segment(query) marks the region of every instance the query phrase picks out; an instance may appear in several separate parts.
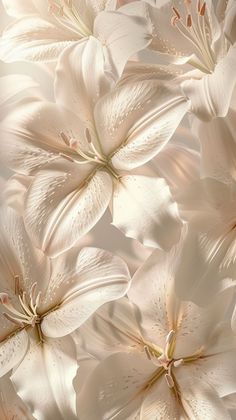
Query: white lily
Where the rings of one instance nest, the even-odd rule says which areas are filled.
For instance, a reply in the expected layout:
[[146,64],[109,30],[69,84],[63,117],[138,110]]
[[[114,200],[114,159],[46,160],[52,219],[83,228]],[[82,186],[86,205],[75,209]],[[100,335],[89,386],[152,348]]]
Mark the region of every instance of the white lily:
[[19,60],[26,60],[48,62],[57,59],[60,54],[66,47],[77,44],[85,44],[91,35],[98,39],[109,62],[115,75],[121,74],[128,58],[147,45],[150,41],[150,37],[146,30],[146,21],[142,17],[134,20],[120,12],[116,12],[116,0],[88,0],[84,1],[76,0],[4,0],[3,3],[8,14],[17,18],[3,32],[0,42],[0,59],[7,62]]
[[72,385],[72,381],[77,371],[76,351],[71,334],[100,306],[106,302],[124,295],[127,291],[129,284],[129,273],[126,264],[119,258],[114,256],[110,253],[96,248],[85,248],[79,252],[76,248],[53,260],[49,260],[42,252],[33,248],[25,231],[22,220],[11,208],[1,210],[1,237],[0,258],[1,262],[0,279],[0,316],[1,320],[0,335],[0,377],[13,370],[11,379],[18,394],[29,407],[32,413],[37,419],[54,418],[58,419],[75,418],[75,395]]
[[[96,224],[110,203],[113,216],[113,224],[122,230],[127,236],[135,238],[147,245],[168,248],[179,238],[181,224],[175,204],[172,200],[169,188],[163,179],[144,176],[136,168],[144,164],[156,155],[169,140],[188,108],[188,103],[183,97],[179,97],[167,86],[155,81],[137,82],[122,86],[107,94],[107,81],[102,64],[101,50],[93,47],[99,42],[92,37],[85,47],[78,46],[67,48],[60,58],[57,70],[55,89],[56,104],[32,98],[28,98],[12,104],[12,111],[5,119],[2,125],[3,136],[9,140],[7,148],[0,145],[1,155],[11,168],[19,173],[35,175],[27,194],[25,205],[25,220],[28,232],[38,247],[52,256],[70,247]],[[94,65],[94,73],[91,78],[90,67]],[[78,61],[78,49],[83,52]]]
[[[161,251],[155,251],[134,276],[128,297],[104,306],[82,326],[80,338],[80,351],[85,350],[80,359],[94,358],[93,370],[89,372],[89,363],[80,373],[80,391],[78,395],[78,415],[81,420],[111,420],[125,420],[137,418],[141,420],[158,419],[205,419],[210,420],[231,418],[224,405],[222,398],[235,392],[236,386],[235,354],[236,350],[235,336],[228,321],[222,322],[234,296],[234,287],[230,287],[215,295],[213,301],[203,309],[192,303],[179,300],[174,291],[174,284],[180,249],[179,245],[168,254]],[[188,287],[188,277],[184,286]]]
[[[236,9],[233,1],[229,1],[228,8],[225,0],[216,1],[208,0],[193,0],[183,1],[171,0],[159,8],[158,0],[155,8],[151,4],[156,3],[150,0],[150,4],[143,2],[133,2],[122,8],[127,14],[145,16],[149,19],[149,30],[152,34],[152,41],[149,46],[140,57],[144,61],[154,63],[178,64],[182,66],[182,75],[170,66],[169,72],[178,77],[176,82],[181,83],[182,91],[191,101],[193,113],[205,121],[217,116],[223,116],[227,114],[236,81],[235,67],[236,63],[236,35],[234,27]],[[191,67],[183,67],[186,63],[193,67],[191,72]],[[158,72],[160,71],[160,66],[156,65]],[[155,68],[153,65],[153,73]]]

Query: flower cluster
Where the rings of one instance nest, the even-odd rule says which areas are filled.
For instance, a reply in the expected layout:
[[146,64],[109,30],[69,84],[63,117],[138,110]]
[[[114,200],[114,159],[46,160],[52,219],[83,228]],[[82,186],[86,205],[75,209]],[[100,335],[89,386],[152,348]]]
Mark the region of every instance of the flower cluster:
[[0,42],[0,101],[1,105],[0,146],[0,420],[225,420],[234,418],[236,404],[236,133],[236,1],[230,0],[2,0],[3,21]]

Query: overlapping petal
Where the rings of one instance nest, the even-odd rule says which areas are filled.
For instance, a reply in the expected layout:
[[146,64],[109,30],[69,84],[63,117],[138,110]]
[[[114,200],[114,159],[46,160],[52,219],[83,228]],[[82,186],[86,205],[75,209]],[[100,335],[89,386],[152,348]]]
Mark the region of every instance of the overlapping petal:
[[47,253],[54,256],[67,249],[73,246],[80,237],[91,229],[105,212],[111,197],[112,189],[112,183],[110,175],[103,171],[96,171],[95,165],[77,165],[66,159],[61,158],[46,166],[39,172],[33,181],[28,191],[26,200],[25,219],[28,232],[38,247],[42,249]]
[[172,200],[170,191],[164,179],[153,178],[139,175],[132,174],[121,177],[114,187],[114,191],[112,204],[113,224],[123,231],[126,236],[138,239],[138,240],[148,246],[168,249],[180,238],[181,222],[178,216],[178,211],[176,205]]
[[[34,417],[40,420],[47,418],[55,418],[62,420],[66,418],[73,419],[77,418],[75,411],[75,402],[76,398],[72,383],[77,371],[76,350],[72,338],[69,336],[62,339],[52,340],[42,343],[33,342],[25,358],[19,367],[12,374],[11,379],[18,394],[29,407]],[[32,387],[32,377],[34,382]]]
[[6,340],[0,343],[0,377],[4,376],[4,375],[10,371],[20,363],[24,357],[28,349],[29,344],[28,335],[24,330],[14,334]]
[[52,298],[59,302],[59,306],[44,317],[41,327],[44,335],[51,337],[60,337],[68,334],[75,330],[87,320],[98,307],[107,302],[118,298],[124,295],[127,291],[129,287],[130,275],[126,264],[118,257],[114,256],[109,252],[94,248],[85,248],[79,252],[75,247],[67,256],[61,255],[54,264],[54,271],[48,289],[45,304],[49,305]]

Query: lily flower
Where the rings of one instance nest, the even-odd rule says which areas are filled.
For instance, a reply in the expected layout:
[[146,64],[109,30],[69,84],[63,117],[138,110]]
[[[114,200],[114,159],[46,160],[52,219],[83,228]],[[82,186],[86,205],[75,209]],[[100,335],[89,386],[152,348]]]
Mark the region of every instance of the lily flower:
[[142,17],[133,19],[119,11],[115,12],[116,8],[116,0],[106,0],[102,1],[92,0],[81,1],[75,0],[4,0],[3,3],[8,14],[16,18],[3,32],[0,42],[0,59],[6,62],[21,60],[47,62],[57,60],[61,52],[69,46],[79,44],[86,44],[90,36],[94,36],[99,40],[105,55],[112,58],[112,71],[120,75],[128,58],[150,43],[150,36],[146,30],[146,20]]
[[[68,47],[61,56],[58,64],[55,85],[56,104],[33,97],[28,97],[12,104],[12,110],[1,124],[4,137],[9,140],[7,148],[0,145],[1,156],[13,170],[21,174],[34,175],[25,200],[25,221],[29,235],[37,246],[47,253],[54,256],[72,246],[78,239],[92,228],[110,205],[113,217],[113,224],[119,228],[129,237],[135,238],[149,246],[171,247],[179,238],[181,226],[176,205],[172,200],[170,190],[164,179],[142,175],[140,167],[155,156],[169,140],[179,124],[189,105],[185,98],[177,96],[167,85],[154,81],[137,82],[122,86],[107,93],[107,79],[101,63],[101,51],[95,47],[98,41],[91,37],[78,61],[78,50],[82,46]],[[90,67],[94,65],[94,73],[91,78]]]
[[42,252],[33,247],[25,231],[22,219],[14,210],[2,208],[1,213],[1,221],[0,258],[1,262],[0,279],[0,316],[1,320],[0,335],[0,378],[11,372],[11,379],[18,394],[31,410],[32,414],[37,418],[75,419],[75,395],[72,385],[72,381],[77,371],[76,350],[71,334],[101,305],[108,301],[121,297],[127,292],[130,280],[127,265],[119,258],[114,256],[110,253],[96,248],[85,248],[80,251],[76,248],[53,260],[49,260]]
[[[137,418],[141,420],[158,419],[205,419],[214,420],[218,418],[231,419],[223,401],[224,397],[235,392],[235,353],[236,349],[235,336],[228,321],[221,322],[231,304],[234,293],[234,287],[229,287],[217,294],[208,306],[200,307],[188,301],[182,301],[175,295],[174,282],[180,248],[178,244],[168,253],[156,250],[134,276],[127,298],[123,298],[100,309],[81,328],[79,352],[82,358],[95,359],[89,373],[88,364],[80,373],[80,389],[77,402],[77,413],[81,420],[89,419],[124,420]],[[188,287],[188,278],[186,277],[186,287]]]
[[[226,8],[227,2],[223,1],[221,7],[216,7],[218,3],[211,0],[193,0],[183,1],[171,0],[159,7],[159,2],[149,1],[148,3],[142,2],[133,2],[122,8],[129,15],[147,16],[149,20],[149,30],[152,34],[152,41],[140,57],[142,62],[148,62],[153,64],[153,73],[156,65],[157,71],[160,71],[159,63],[170,64],[169,72],[176,76],[177,83],[181,83],[183,94],[191,100],[191,111],[201,119],[208,120],[216,116],[225,116],[228,111],[236,81],[235,67],[236,63],[236,46],[235,16],[236,10],[234,1],[230,1]],[[182,66],[180,72],[173,68],[173,64]],[[152,7],[153,3],[158,7]]]

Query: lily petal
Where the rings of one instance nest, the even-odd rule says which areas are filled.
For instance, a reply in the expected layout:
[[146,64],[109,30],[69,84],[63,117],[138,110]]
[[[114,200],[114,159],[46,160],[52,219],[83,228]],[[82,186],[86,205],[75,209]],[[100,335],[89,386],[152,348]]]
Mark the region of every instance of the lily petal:
[[99,364],[88,378],[78,397],[77,410],[81,420],[111,419],[122,420],[126,419],[130,420],[138,415],[139,418],[142,401],[145,396],[145,386],[155,370],[155,366],[142,355],[138,354],[132,354],[118,353],[112,355]]
[[74,333],[76,337],[79,354],[83,352],[99,360],[101,360],[113,353],[115,349],[120,352],[130,352],[135,351],[138,349],[143,349],[143,344],[140,330],[137,319],[138,319],[137,308],[125,297],[118,300],[104,305],[100,308],[80,327],[79,331]]
[[18,19],[6,28],[0,41],[0,59],[6,62],[10,62],[19,60],[34,61],[52,61],[56,59],[63,50],[63,49],[76,42],[76,34],[64,27],[57,26],[54,24],[36,15],[31,14]]
[[163,179],[136,175],[123,176],[114,186],[114,191],[112,207],[113,220],[113,224],[123,231],[126,236],[137,239],[147,246],[169,249],[172,245],[178,241],[180,235],[181,225],[176,205],[172,200],[169,188]]
[[[214,178],[224,182],[230,181],[232,178],[236,179],[236,145],[235,128],[236,110],[230,108],[227,115],[223,118],[215,118],[208,122],[204,122],[196,118],[193,120],[191,129],[193,133],[197,134],[198,137],[201,144],[201,176]],[[212,159],[212,150],[214,150],[214,159]]]
[[0,418],[8,420],[13,419],[14,420],[20,419],[23,415],[24,420],[34,420],[34,419],[29,409],[18,396],[8,375],[6,375],[0,379],[0,388],[1,392],[0,405]]
[[186,80],[181,84],[183,92],[189,100],[190,98],[192,104],[191,111],[201,119],[207,121],[215,117],[225,117],[228,112],[232,95],[236,81],[236,74],[234,70],[236,65],[236,44],[229,48],[227,55],[217,64],[213,73],[205,76],[199,80]]
[[66,159],[62,158],[46,166],[38,172],[28,191],[25,206],[25,221],[28,233],[39,248],[43,249],[46,253],[52,256],[56,256],[65,250],[71,248],[79,238],[90,230],[102,216],[106,209],[110,200],[112,192],[112,181],[110,175],[102,170],[96,171],[96,166],[88,164],[84,165],[78,165]]
[[3,0],[3,5],[8,15],[18,18],[28,14],[32,14],[36,12],[36,9],[32,1],[33,0],[24,0],[18,1],[20,0]]
[[110,62],[111,62],[112,70],[116,77],[121,76],[126,63],[130,57],[131,57],[137,52],[144,48],[150,43],[151,39],[150,35],[148,32],[146,19],[142,17],[131,17],[119,12],[123,9],[119,11],[113,12],[103,12],[99,13],[94,22],[94,36],[98,38],[105,47],[106,53]]
[[[71,271],[69,263],[74,259],[77,254],[77,250],[72,250],[71,254],[65,262],[69,271],[68,278],[65,274],[65,285],[63,285],[63,278],[58,278],[55,289],[59,287],[65,290],[59,309],[54,310],[44,317],[41,326],[43,334],[50,337],[60,337],[69,334],[83,324],[95,310],[108,301],[116,299],[122,296],[126,293],[129,286],[130,277],[128,268],[124,262],[119,258],[108,252],[94,248],[84,248],[77,256],[76,268],[74,273]],[[49,286],[49,294],[56,294]]]
[[[29,98],[25,97],[23,101],[12,104],[10,114],[3,122],[1,126],[1,133],[4,137],[5,141],[0,143],[1,158],[6,162],[9,167],[14,170],[23,174],[31,174],[35,171],[39,170],[43,165],[52,161],[59,157],[61,153],[72,155],[73,150],[62,141],[61,132],[70,137],[72,136],[83,141],[84,135],[84,127],[79,118],[69,111],[54,104],[46,101],[42,101],[37,98]],[[8,147],[5,146],[7,141]]]
[[182,118],[187,111],[189,105],[187,101],[181,96],[176,88],[173,89],[166,86],[157,81],[148,80],[146,81],[134,82],[126,84],[114,90],[103,98],[96,104],[95,111],[95,118],[97,130],[102,141],[103,152],[107,155],[111,153],[113,165],[119,169],[131,169],[143,164],[155,156],[168,141],[179,124]]
[[52,340],[42,343],[33,343],[24,360],[18,368],[12,374],[11,379],[18,394],[29,407],[34,417],[40,420],[47,418],[62,420],[66,418],[73,420],[77,418],[75,412],[75,402],[76,398],[72,383],[77,371],[76,352],[72,338],[69,336],[62,339]]
[[17,333],[10,338],[0,343],[0,377],[4,376],[7,373],[21,362],[25,355],[28,349],[29,342],[28,338],[28,334],[24,330]]
[[232,419],[224,404],[213,387],[206,383],[207,382],[200,381],[194,378],[190,379],[186,379],[186,374],[184,371],[183,378],[178,377],[180,388],[181,396],[181,400],[187,416],[190,418],[193,418],[197,420],[202,420],[203,418],[207,420],[214,420],[220,418],[227,420]]
[[[102,96],[109,91],[112,81],[106,72],[105,61],[102,44],[95,37],[90,37],[86,43],[80,43],[67,48],[60,57],[58,63],[56,71],[55,88],[55,95],[57,103],[69,109],[77,115],[85,122],[87,127],[89,122],[93,126],[93,109],[96,101]],[[91,75],[91,68],[94,69]]]
[[15,293],[15,275],[19,276],[20,283],[20,287],[24,290],[29,293],[33,284],[39,282],[42,292],[47,285],[50,274],[50,266],[49,261],[41,251],[34,248],[26,232],[22,217],[9,207],[2,207],[0,211],[0,218],[1,222],[0,229],[0,258],[1,262],[0,279],[1,292],[5,291],[8,293]]

